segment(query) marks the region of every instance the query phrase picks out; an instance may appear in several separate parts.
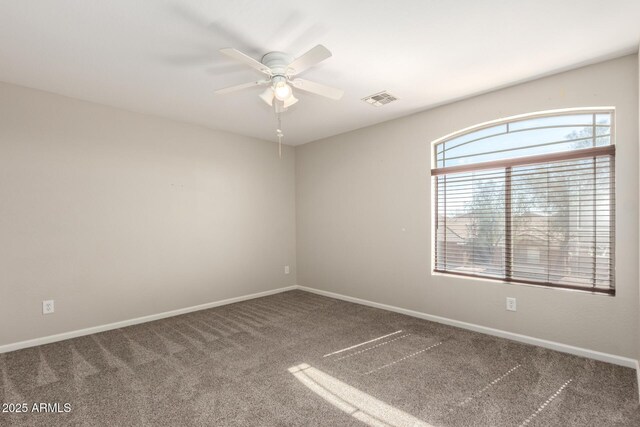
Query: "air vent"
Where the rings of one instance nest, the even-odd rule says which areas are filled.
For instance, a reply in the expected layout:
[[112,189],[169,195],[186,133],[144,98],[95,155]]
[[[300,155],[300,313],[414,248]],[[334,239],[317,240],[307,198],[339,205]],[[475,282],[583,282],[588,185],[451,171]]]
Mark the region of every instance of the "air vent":
[[386,91],[384,91],[368,96],[362,99],[364,101],[374,106],[379,107],[389,103],[397,100],[398,98]]

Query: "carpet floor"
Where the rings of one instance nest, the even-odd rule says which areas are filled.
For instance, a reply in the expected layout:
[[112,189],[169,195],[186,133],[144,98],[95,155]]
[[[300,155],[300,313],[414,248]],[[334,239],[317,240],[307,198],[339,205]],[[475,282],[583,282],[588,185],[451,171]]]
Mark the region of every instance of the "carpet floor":
[[[257,299],[0,355],[0,410],[0,425],[226,426],[239,425],[262,426],[356,426],[360,425],[421,426],[640,426],[635,370],[574,356],[301,291],[292,291]],[[26,404],[27,413],[16,413],[17,405]]]

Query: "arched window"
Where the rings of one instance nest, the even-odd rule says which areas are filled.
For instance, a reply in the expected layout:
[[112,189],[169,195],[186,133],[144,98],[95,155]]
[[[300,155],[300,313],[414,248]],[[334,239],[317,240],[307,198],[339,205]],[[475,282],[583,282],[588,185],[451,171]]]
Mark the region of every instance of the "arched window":
[[614,109],[600,108],[539,113],[515,117],[463,130],[434,142],[434,167],[431,172],[435,191],[434,225],[435,229],[434,272],[498,279],[504,281],[586,290],[614,295],[615,204],[614,197]]

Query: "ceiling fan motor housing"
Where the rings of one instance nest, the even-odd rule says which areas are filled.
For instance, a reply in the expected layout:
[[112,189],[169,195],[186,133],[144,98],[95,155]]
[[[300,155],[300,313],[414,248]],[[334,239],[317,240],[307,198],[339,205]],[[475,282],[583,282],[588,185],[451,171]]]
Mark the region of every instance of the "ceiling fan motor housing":
[[286,77],[288,69],[288,65],[292,63],[295,60],[292,56],[283,52],[279,52],[270,52],[264,55],[261,60],[261,63],[268,67],[271,71],[273,76],[279,76]]

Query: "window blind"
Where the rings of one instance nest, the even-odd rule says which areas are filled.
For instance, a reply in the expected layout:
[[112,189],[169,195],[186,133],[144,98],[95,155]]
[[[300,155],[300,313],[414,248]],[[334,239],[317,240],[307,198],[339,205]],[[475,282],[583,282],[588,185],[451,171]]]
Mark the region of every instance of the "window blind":
[[436,272],[497,279],[507,281],[584,290],[614,294],[615,208],[615,163],[615,145],[590,146],[561,152],[469,164],[461,164],[433,169],[435,192],[435,258],[434,268]]

